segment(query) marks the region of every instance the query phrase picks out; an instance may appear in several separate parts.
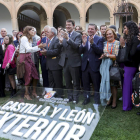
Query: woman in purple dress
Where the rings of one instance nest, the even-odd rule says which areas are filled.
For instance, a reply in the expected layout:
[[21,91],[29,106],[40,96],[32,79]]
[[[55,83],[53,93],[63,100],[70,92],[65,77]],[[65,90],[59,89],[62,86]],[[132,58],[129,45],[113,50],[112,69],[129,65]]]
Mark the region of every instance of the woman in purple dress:
[[131,96],[133,91],[132,84],[132,80],[135,75],[136,72],[138,68],[139,60],[137,58],[138,54],[136,50],[139,43],[138,37],[137,36],[139,32],[138,27],[135,22],[131,21],[127,21],[129,22],[124,23],[124,37],[126,44],[125,46],[126,48],[125,61],[124,66],[125,64],[124,69],[124,75],[123,92],[123,109],[124,111],[128,111],[132,109],[132,105]]

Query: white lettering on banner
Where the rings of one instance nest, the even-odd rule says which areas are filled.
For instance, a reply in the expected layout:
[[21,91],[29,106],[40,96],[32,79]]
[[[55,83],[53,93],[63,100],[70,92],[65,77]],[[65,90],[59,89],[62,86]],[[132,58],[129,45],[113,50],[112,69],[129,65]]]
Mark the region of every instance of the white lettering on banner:
[[25,103],[20,103],[19,105],[18,103],[18,108],[13,108],[13,112],[19,112],[21,108],[22,105],[22,107],[25,106]]
[[75,114],[72,113],[77,113],[79,111],[77,110],[71,110],[70,114],[67,116],[66,121],[72,121],[74,120],[70,117],[75,117]]
[[33,104],[27,104],[30,106],[23,112],[26,113],[35,105]]
[[6,110],[6,107],[13,104],[15,102],[12,101],[10,101],[4,105],[1,109],[2,110]]
[[0,121],[0,129],[1,129],[3,125],[4,125],[6,121],[8,121],[16,116],[16,114],[12,114],[9,116],[10,113],[9,112],[5,113],[5,114]]
[[[23,138],[35,140],[35,139],[40,140],[54,140],[52,139],[61,140],[69,140],[74,139],[72,140],[77,140],[81,139],[84,135],[86,131],[85,127],[81,125],[85,124],[90,125],[93,120],[95,113],[87,112],[86,114],[86,109],[84,109],[80,111],[76,110],[72,110],[68,113],[69,109],[65,109],[62,113],[62,108],[54,107],[54,111],[50,110],[51,106],[47,106],[46,105],[44,109],[42,105],[37,106],[37,104],[23,103],[22,103],[10,101],[4,105],[1,109],[0,111],[0,115],[4,115],[3,116],[0,121],[0,129],[4,129],[2,132],[6,134],[10,133],[14,136],[22,137],[21,139]],[[50,118],[54,118],[57,114],[61,112],[61,113],[58,118],[59,119],[59,123],[56,122],[58,121],[52,120],[49,123],[49,119],[43,118],[39,118],[40,115],[42,117],[46,117],[46,116],[49,111],[49,109],[51,113]],[[23,128],[28,130],[23,132]],[[15,112],[19,113],[21,114],[15,114]],[[27,116],[29,115],[35,115],[33,116]],[[73,123],[75,123],[81,124],[79,125]],[[28,114],[26,115],[21,115],[23,114]],[[65,121],[65,122],[61,122],[61,121]],[[11,129],[15,129],[14,131]],[[69,123],[66,122],[67,120]],[[38,117],[34,117],[37,116],[39,116]],[[10,112],[5,112],[8,111]]]
[[46,140],[52,140],[54,137],[58,132],[61,128],[62,126],[63,128],[63,129],[59,134],[57,137],[57,138],[54,139],[58,140],[62,140],[65,135],[69,129],[69,127],[70,127],[68,123],[64,122],[60,122],[62,123],[57,124],[55,128],[53,129],[49,135]]
[[57,107],[55,107],[53,112],[51,116],[49,117],[52,118],[63,109],[61,108],[60,107],[57,111]]
[[6,110],[7,111],[11,111],[12,112],[14,108],[18,106],[19,102],[16,102],[9,107],[7,105]]
[[37,106],[37,104],[35,104],[27,113],[27,114],[32,115],[34,113],[32,112]]
[[33,115],[40,116],[40,113],[36,113],[42,108],[42,105],[40,105],[33,113]]
[[18,123],[23,119],[24,119],[28,116],[24,115],[21,115],[20,114],[16,115],[17,119],[15,119],[6,129],[5,128],[3,132],[6,133]]
[[[30,131],[26,131],[28,132],[22,137],[27,138],[35,131],[36,131],[34,135],[33,135],[31,139],[36,140],[34,139],[38,139],[37,138],[41,133],[42,130],[46,128],[46,127],[49,123],[50,122],[46,119],[41,118],[28,130]],[[40,126],[40,125],[42,122],[43,124]]]
[[15,130],[10,134],[21,137],[23,134],[22,132],[18,132],[23,128],[29,128],[30,124],[27,123],[32,120],[33,121],[35,121],[39,118],[35,117],[32,117],[31,116],[27,117]]
[[92,116],[90,112],[87,112],[87,113],[83,120],[82,119],[82,124],[84,124],[87,119],[87,124],[90,125],[95,115],[95,113],[92,113]]
[[48,106],[42,110],[39,114],[39,117],[41,114],[44,118],[48,112],[50,108],[50,106]]
[[78,123],[82,121],[85,115],[85,113],[86,109],[83,110],[78,112],[74,119],[74,122]]
[[7,112],[4,111],[0,111],[0,115],[3,115]]
[[52,132],[53,127],[56,125],[57,121],[52,121],[51,123],[45,130],[37,140],[43,140],[50,132],[51,130]]
[[59,120],[65,120],[67,118],[64,117],[68,110],[69,109],[65,109],[59,118]]
[[[69,140],[73,139],[74,140],[78,140],[84,135],[85,131],[86,131],[84,126],[82,126],[74,124],[70,131],[68,133],[64,140]],[[78,129],[79,131],[76,135],[75,133]]]

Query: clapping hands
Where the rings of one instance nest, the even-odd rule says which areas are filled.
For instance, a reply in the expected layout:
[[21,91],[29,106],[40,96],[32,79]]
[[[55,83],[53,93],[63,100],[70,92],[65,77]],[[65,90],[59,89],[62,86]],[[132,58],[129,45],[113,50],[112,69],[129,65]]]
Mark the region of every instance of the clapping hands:
[[83,45],[85,46],[87,41],[87,36],[85,35],[83,35],[82,38]]

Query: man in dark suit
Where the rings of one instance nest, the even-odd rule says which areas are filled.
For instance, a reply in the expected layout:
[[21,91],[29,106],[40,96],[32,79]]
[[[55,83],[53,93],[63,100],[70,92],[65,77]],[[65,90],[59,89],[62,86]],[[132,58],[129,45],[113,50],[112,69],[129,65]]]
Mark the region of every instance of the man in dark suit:
[[46,49],[44,49],[41,51],[42,55],[45,55],[46,57],[46,67],[48,71],[49,85],[49,87],[56,88],[63,88],[62,79],[62,67],[58,64],[60,57],[61,48],[60,47],[59,40],[56,35],[57,35],[57,30],[53,27],[51,27],[48,29],[47,36],[49,39],[49,41],[46,47]]
[[[75,24],[74,20],[70,19],[69,18],[66,22],[66,28],[67,32],[60,30],[62,31],[61,33],[63,37],[60,36],[59,38],[61,46],[62,46],[61,59],[60,57],[59,65],[63,67],[64,76],[66,84],[66,88],[69,89],[80,90],[80,81],[79,68],[81,65],[81,56],[79,52],[79,48],[82,39],[80,34],[74,31],[75,25]],[[69,101],[76,101],[77,103],[77,96],[74,96],[73,94],[73,97],[71,96],[67,97],[69,98]],[[71,90],[71,95],[72,95],[72,91]],[[73,80],[73,84],[72,82]]]
[[[43,87],[49,87],[48,74],[48,70],[46,68],[46,60],[45,56],[41,55],[43,56],[40,56],[41,67],[42,73],[43,83]],[[46,43],[47,44],[49,40],[48,37],[44,37],[43,39],[42,37],[41,43]],[[51,27],[47,25],[44,27],[44,31],[47,36],[48,29]]]
[[88,37],[84,35],[82,37],[82,42],[83,42],[79,49],[80,53],[83,54],[82,63],[81,69],[82,71],[83,87],[85,91],[84,93],[85,99],[83,103],[83,105],[88,104],[86,103],[90,102],[90,76],[92,81],[92,82],[94,86],[94,92],[95,90],[94,97],[97,99],[95,99],[97,102],[98,104],[100,101],[100,96],[98,92],[99,92],[100,84],[101,77],[100,76],[99,70],[101,62],[100,57],[103,52],[103,38],[96,35],[97,27],[95,24],[89,24],[88,29]]

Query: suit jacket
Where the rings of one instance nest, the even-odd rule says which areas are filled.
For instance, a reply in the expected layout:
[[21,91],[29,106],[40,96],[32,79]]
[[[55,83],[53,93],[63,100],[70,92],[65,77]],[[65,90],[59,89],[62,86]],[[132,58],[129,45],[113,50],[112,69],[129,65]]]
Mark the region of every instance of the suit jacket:
[[3,52],[2,45],[0,45],[0,64],[4,63],[3,62],[4,55]]
[[[34,60],[34,64],[38,64],[39,62],[39,52],[35,52],[31,55],[34,55],[32,57]],[[35,36],[31,39],[33,40],[32,44],[32,48],[33,47],[37,46],[37,41]]]
[[62,47],[61,51],[62,51],[61,53],[61,57],[59,62],[59,66],[60,64],[63,68],[65,63],[66,58],[68,59],[68,63],[69,63],[71,67],[76,67],[81,66],[81,56],[79,52],[79,47],[81,43],[82,38],[80,34],[74,31],[73,32],[71,36],[68,41],[65,39],[64,39],[62,44],[61,45],[61,49]]
[[89,51],[88,48],[88,40],[89,36],[87,39],[86,45],[84,48],[82,44],[79,49],[79,50],[82,55],[83,53],[82,64],[81,70],[84,71],[85,71],[87,64],[89,58],[89,64],[92,70],[92,71],[97,72],[98,72],[100,67],[101,61],[99,58],[100,58],[102,53],[103,53],[103,40],[104,42],[103,38],[96,35],[95,34],[94,41],[93,45],[91,45]]
[[54,70],[59,70],[63,68],[58,64],[60,58],[61,48],[59,43],[59,39],[57,37],[56,35],[51,42],[48,48],[49,40],[46,47],[47,51],[46,56],[46,65],[47,69]]

